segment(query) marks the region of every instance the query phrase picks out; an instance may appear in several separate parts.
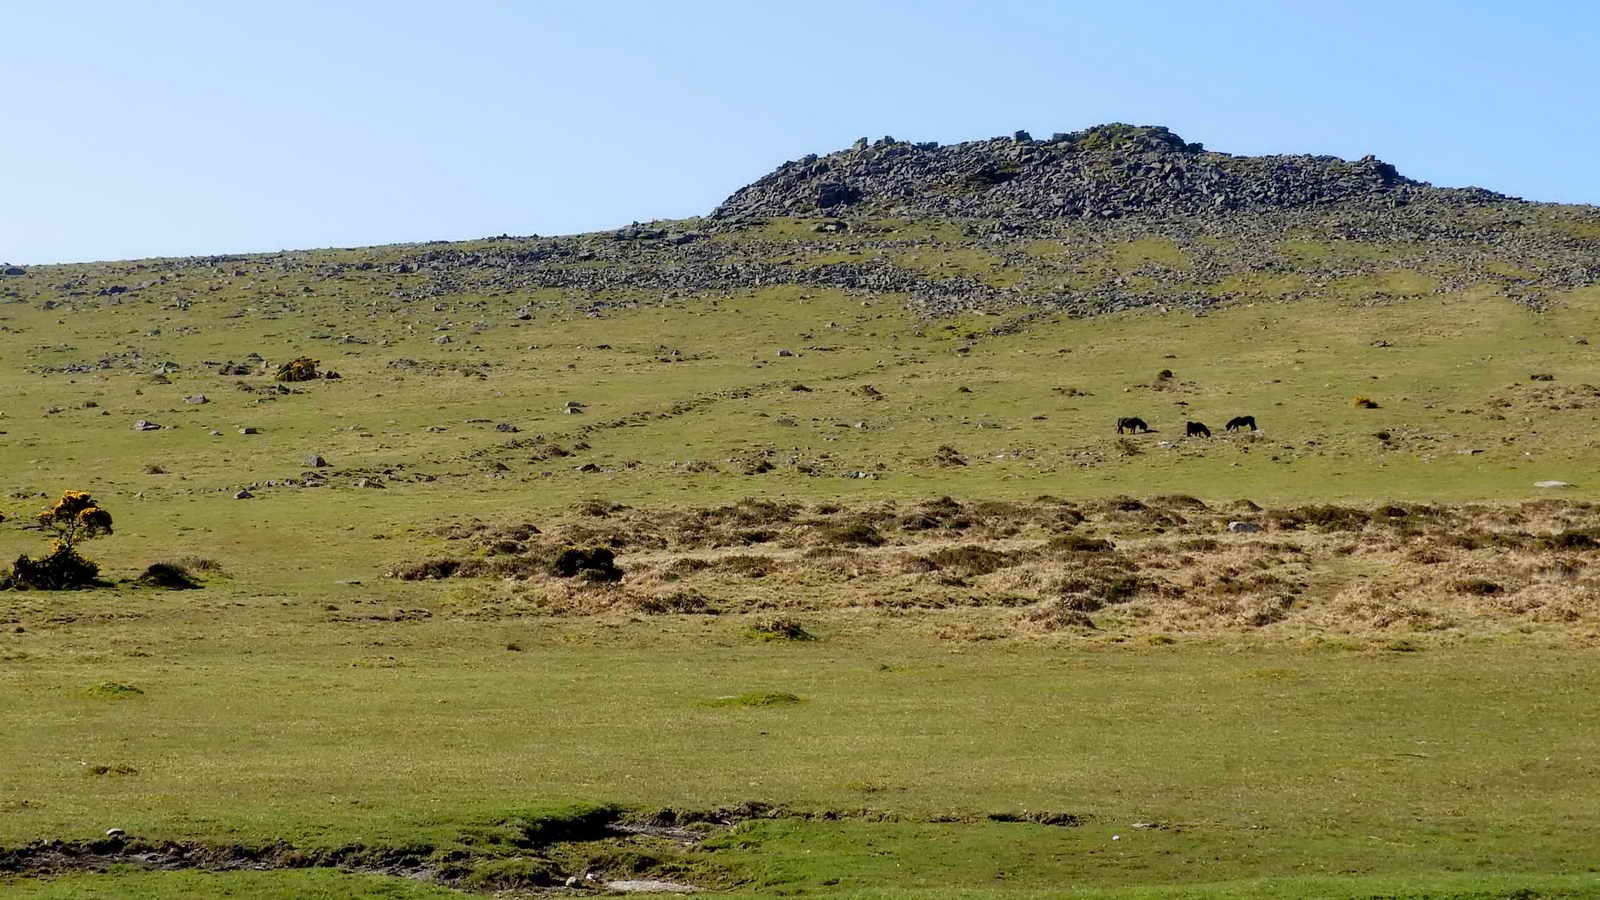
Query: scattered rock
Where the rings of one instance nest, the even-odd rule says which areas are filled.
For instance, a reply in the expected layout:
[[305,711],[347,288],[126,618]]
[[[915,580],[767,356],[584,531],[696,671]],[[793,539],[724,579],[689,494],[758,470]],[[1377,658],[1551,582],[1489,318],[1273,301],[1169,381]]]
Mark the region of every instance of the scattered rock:
[[1230,521],[1227,526],[1229,532],[1236,533],[1258,533],[1264,530],[1259,524],[1242,521]]
[[237,432],[241,435],[254,435],[260,433],[258,428],[249,426],[241,426],[237,428]]
[[316,468],[327,467],[329,464],[323,456],[316,454],[307,455],[303,460],[303,465],[309,468]]
[[1544,488],[1568,488],[1577,486],[1574,483],[1556,480],[1546,480],[1533,483],[1535,487]]
[[209,403],[209,399],[204,395],[193,395],[185,398],[185,403],[193,405],[201,405]]
[[132,429],[139,431],[161,430],[162,426],[158,424],[142,419],[135,422]]
[[233,499],[240,500],[250,499],[255,496],[248,490],[240,490],[233,494]]
[[510,423],[498,423],[495,427],[496,432],[509,433],[515,433],[520,432],[520,428]]

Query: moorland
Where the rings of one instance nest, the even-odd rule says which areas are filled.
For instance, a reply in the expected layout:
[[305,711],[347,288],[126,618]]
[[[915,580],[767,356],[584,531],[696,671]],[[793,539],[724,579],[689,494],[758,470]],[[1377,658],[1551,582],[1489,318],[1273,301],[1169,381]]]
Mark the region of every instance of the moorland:
[[[1600,359],[1600,210],[1424,185],[1371,158],[1231,157],[1154,128],[1106,126],[1040,140],[1018,135],[945,147],[886,139],[787,163],[701,217],[589,234],[0,269],[0,560],[50,550],[35,516],[68,490],[89,491],[116,524],[81,550],[99,565],[98,584],[75,590],[0,589],[0,894],[29,898],[572,895],[654,880],[730,896],[957,897],[1600,896],[1596,653],[1600,646]],[[296,360],[315,360],[315,377],[278,378]],[[1127,415],[1153,430],[1117,434]]]

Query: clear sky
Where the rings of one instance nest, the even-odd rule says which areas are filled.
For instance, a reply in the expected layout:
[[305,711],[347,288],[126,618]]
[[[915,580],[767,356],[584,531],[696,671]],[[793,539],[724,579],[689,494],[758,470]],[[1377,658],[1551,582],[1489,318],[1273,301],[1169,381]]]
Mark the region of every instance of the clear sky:
[[609,0],[605,2],[386,2],[86,0],[70,3],[0,0],[0,261],[36,263],[575,232],[707,212],[731,192],[790,158],[837,149],[862,136],[955,142],[1029,130],[1038,137],[1109,121],[1166,125],[1189,140],[1232,153],[1378,154],[1408,176],[1447,186],[1477,185],[1532,199],[1600,203],[1600,4],[1589,0],[1178,0],[1067,2]]

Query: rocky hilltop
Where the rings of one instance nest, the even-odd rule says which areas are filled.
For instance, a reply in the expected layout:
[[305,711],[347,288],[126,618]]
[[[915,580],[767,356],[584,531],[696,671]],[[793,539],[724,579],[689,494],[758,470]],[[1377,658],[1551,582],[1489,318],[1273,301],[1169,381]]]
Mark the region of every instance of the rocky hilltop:
[[867,300],[891,299],[932,317],[974,311],[1028,314],[1047,309],[1086,316],[1146,306],[1199,311],[1234,300],[1278,302],[1331,296],[1366,305],[1483,290],[1538,309],[1600,283],[1600,208],[1528,202],[1477,188],[1444,189],[1404,177],[1385,161],[1304,155],[1247,157],[1209,151],[1163,128],[1104,125],[1040,141],[1026,134],[943,146],[885,139],[791,162],[736,192],[705,218],[645,223],[593,234],[488,238],[483,240],[70,266],[0,267],[0,303],[25,302],[71,310],[160,299],[174,305],[218,301],[229,294],[216,277],[243,287],[237,315],[295,315],[328,302],[324,294],[366,297],[371,309],[409,316],[424,302],[435,312],[525,320],[543,305],[600,317],[613,310],[776,287],[844,290]]
[[786,162],[772,173],[732,194],[714,213],[715,218],[834,215],[856,213],[999,219],[1112,219],[1131,215],[1188,216],[1248,209],[1278,209],[1363,201],[1393,207],[1444,194],[1463,202],[1505,201],[1501,195],[1475,189],[1446,191],[1402,177],[1393,166],[1371,156],[1352,162],[1328,156],[1292,155],[1251,157],[1208,151],[1163,127],[1108,124],[1038,140],[1021,131],[1010,137],[946,145],[904,142],[888,136],[870,144],[864,137],[847,150]]

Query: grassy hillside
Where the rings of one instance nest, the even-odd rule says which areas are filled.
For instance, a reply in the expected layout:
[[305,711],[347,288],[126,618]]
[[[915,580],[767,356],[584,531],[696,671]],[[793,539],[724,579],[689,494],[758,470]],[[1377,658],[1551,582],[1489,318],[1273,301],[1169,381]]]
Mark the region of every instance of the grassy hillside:
[[[1600,241],[1593,210],[1505,202],[1462,210],[1463,238],[1363,236],[1334,208],[1270,239],[1209,222],[1054,224],[1015,234],[987,221],[874,218],[661,223],[604,235],[27,268],[0,283],[0,556],[46,551],[30,517],[65,488],[91,491],[116,518],[116,534],[85,546],[111,585],[89,591],[0,593],[0,892],[17,896],[428,896],[561,885],[568,876],[667,878],[742,896],[1600,896],[1594,869],[1593,649],[1600,641],[1593,475],[1600,455],[1600,289],[1587,281]],[[547,571],[564,545],[614,548],[622,582],[581,585]],[[152,561],[188,560],[204,589],[170,592],[130,582]],[[281,384],[273,369],[306,355],[341,377]],[[28,850],[34,840],[93,841],[114,826],[130,841]],[[217,871],[143,872],[155,852]],[[1117,435],[1121,416],[1141,416],[1155,431]],[[1207,422],[1211,438],[1185,438],[1185,421]],[[1249,413],[1259,432],[1222,430]],[[586,819],[572,804],[615,804]]]

